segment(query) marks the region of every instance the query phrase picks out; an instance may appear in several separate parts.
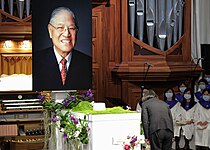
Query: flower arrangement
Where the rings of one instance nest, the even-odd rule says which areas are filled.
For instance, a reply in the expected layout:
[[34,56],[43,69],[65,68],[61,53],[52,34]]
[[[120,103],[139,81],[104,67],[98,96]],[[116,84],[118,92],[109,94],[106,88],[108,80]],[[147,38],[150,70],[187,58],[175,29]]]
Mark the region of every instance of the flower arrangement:
[[71,109],[78,105],[80,102],[85,101],[89,101],[89,102],[93,101],[93,94],[90,88],[88,91],[80,91],[72,92],[68,93],[68,96],[61,102],[63,103],[55,103],[55,100],[52,99],[49,93],[44,93],[44,92],[39,95],[38,96],[39,100],[37,101],[40,102],[44,109],[45,109],[51,112],[55,113],[61,110],[66,109]]
[[89,138],[89,130],[88,123],[86,119],[86,114],[83,119],[77,118],[68,110],[67,112],[63,113],[61,112],[58,114],[57,115],[55,114],[52,119],[52,122],[56,124],[56,125],[64,134],[64,140],[68,142],[71,142],[72,145],[73,143],[75,147],[77,147],[81,144],[80,143],[84,144],[88,144]]
[[78,145],[80,143],[84,144],[88,144],[89,138],[89,130],[86,114],[83,119],[77,118],[74,115],[71,110],[75,107],[81,102],[87,101],[89,102],[93,101],[93,95],[91,90],[87,90],[89,91],[80,91],[68,93],[68,96],[60,103],[55,103],[55,100],[52,99],[49,93],[41,93],[39,96],[39,102],[42,104],[43,108],[52,113],[53,113],[51,121],[51,125],[55,128],[56,126],[64,135],[64,139],[68,142],[75,143],[73,144]]
[[127,136],[126,140],[123,142],[123,149],[126,150],[134,150],[136,146],[137,147],[140,143],[140,140],[138,140],[137,136]]

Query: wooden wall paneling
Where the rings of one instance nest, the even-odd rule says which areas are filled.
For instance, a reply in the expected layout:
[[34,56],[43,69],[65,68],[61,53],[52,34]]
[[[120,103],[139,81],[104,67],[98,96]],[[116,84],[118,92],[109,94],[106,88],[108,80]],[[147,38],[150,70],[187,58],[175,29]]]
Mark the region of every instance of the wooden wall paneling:
[[27,75],[32,74],[32,55],[31,57],[27,56],[29,57],[25,57],[21,58],[21,62],[20,60],[21,66],[21,72],[23,72],[25,74],[29,74]]
[[142,91],[141,90],[139,86],[134,84],[131,82],[129,82],[128,87],[129,85],[128,90],[128,96],[129,94],[128,98],[129,96],[128,103],[129,101],[129,105],[134,111],[136,108],[136,106],[138,102]]
[[132,110],[135,110],[136,108],[136,106],[140,97],[141,92],[141,88],[136,84],[133,82],[134,83],[130,82],[129,82],[125,80],[123,81],[122,82],[122,95],[121,99],[126,103],[127,103],[129,107],[131,107]]
[[3,64],[2,61],[2,57],[0,55],[0,76],[2,73],[2,68]]
[[1,73],[4,74],[8,74],[9,72],[9,68],[8,63],[9,65],[8,60],[8,59],[4,57],[1,56],[2,59],[0,60],[2,60],[1,65]]
[[192,4],[191,0],[185,0],[189,2],[185,2],[184,5],[184,26],[183,31],[184,29],[184,35],[185,37],[183,43],[183,60],[186,61],[191,61],[191,54],[190,56],[191,52],[191,2]]
[[16,74],[20,74],[22,70],[22,66],[21,68],[22,64],[21,59],[23,58],[18,58],[17,56],[16,60],[14,73],[15,71]]
[[[93,30],[93,53],[94,53],[93,57],[97,57],[98,58],[93,58],[93,73],[94,71],[93,80],[93,86],[97,86],[92,88],[97,88],[96,93],[96,94],[101,96],[95,96],[98,97],[100,101],[105,101],[108,106],[112,105],[110,102],[106,101],[105,97],[121,98],[121,81],[112,75],[112,70],[116,65],[116,63],[120,64],[121,58],[121,30],[120,26],[121,20],[120,16],[121,12],[120,13],[121,1],[119,0],[111,0],[109,5],[104,4],[106,3],[101,3],[101,4],[93,2],[93,20],[92,25],[94,29]],[[100,12],[102,16],[102,22],[100,27],[96,28],[96,21],[95,16],[97,12]],[[97,38],[101,38],[101,43],[96,41],[100,40]],[[101,35],[97,37],[96,38],[97,33],[97,32]],[[100,59],[101,57],[101,62],[97,59]],[[99,81],[101,82],[97,82],[97,80]],[[100,90],[98,89],[101,88]]]
[[[121,81],[112,74],[112,71],[115,66],[121,62],[121,35],[121,30],[120,26],[121,22],[121,17],[119,17],[121,13],[121,1],[119,0],[111,0],[110,2],[110,6],[105,8],[105,12],[104,31],[104,43],[107,45],[103,45],[105,49],[103,57],[104,67],[103,66],[104,70],[103,76],[104,74],[105,88],[104,86],[105,93],[105,97],[120,98],[121,98]],[[111,103],[107,102],[111,105],[113,105]]]
[[115,41],[111,43],[114,43],[114,47],[112,53],[114,53],[115,59],[114,57],[115,63],[115,64],[119,64],[121,61],[121,57],[122,53],[121,48],[122,47],[121,42],[121,27],[120,29],[121,21],[121,17],[119,17],[121,14],[120,7],[121,9],[121,1],[119,0],[113,0],[112,2],[111,0],[111,5],[110,5],[112,9],[111,10],[111,17],[114,16],[114,20],[111,20],[114,22],[110,22],[112,26],[111,27],[115,30],[113,31],[114,35],[113,34],[114,38],[112,39]]
[[122,93],[121,97],[122,101],[123,101],[129,105],[130,107],[129,98],[129,92],[128,88],[129,84],[128,86],[129,82],[125,80],[122,80],[121,89],[122,87]]
[[95,94],[95,101],[101,101],[103,98],[103,70],[102,64],[103,46],[102,47],[103,33],[102,35],[103,28],[102,24],[103,12],[104,6],[97,6],[99,7],[94,7],[92,10],[92,66],[93,76],[92,78],[93,82],[92,89],[96,91]]
[[121,6],[122,12],[121,17],[122,15],[122,20],[121,24],[122,28],[121,27],[122,39],[122,64],[128,64],[128,56],[130,56],[129,53],[130,50],[129,49],[130,38],[128,38],[129,34],[128,36],[128,13],[125,12],[128,12],[128,1],[124,2],[126,1],[122,2]]
[[0,73],[3,74],[11,75],[12,74],[28,74],[26,75],[32,74],[32,58],[31,49],[26,49],[28,50],[16,48],[9,49],[1,48],[0,51],[1,65],[0,69],[1,67]]
[[2,71],[1,69],[2,74],[8,74],[6,75],[17,74],[28,74],[26,75],[32,74],[32,55],[30,54],[23,55],[21,54],[11,54],[13,55],[9,54],[10,55],[6,54],[3,54],[2,57]]

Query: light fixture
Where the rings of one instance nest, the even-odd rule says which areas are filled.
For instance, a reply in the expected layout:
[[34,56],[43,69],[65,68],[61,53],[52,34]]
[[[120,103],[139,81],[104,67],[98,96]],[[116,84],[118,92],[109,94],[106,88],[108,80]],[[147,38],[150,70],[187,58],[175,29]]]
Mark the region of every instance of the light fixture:
[[4,43],[4,48],[12,48],[12,41],[10,40],[6,40]]
[[21,45],[21,48],[26,48],[24,49],[30,48],[31,44],[29,40],[24,40]]

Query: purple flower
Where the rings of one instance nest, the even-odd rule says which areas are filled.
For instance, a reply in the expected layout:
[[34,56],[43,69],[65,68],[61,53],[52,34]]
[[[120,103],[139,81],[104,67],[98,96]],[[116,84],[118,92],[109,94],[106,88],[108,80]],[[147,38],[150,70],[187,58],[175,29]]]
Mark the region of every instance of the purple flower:
[[67,133],[65,131],[63,136],[64,140],[67,140]]
[[78,124],[78,120],[72,116],[70,116],[70,120],[71,120],[75,123],[73,124]]
[[89,90],[88,90],[86,95],[88,96],[86,97],[93,97],[93,94],[90,88]]
[[132,144],[136,144],[135,143],[137,140],[137,136],[133,136],[131,139],[130,143]]
[[75,124],[78,124],[78,120],[76,118],[74,121]]
[[74,99],[77,97],[74,95],[72,95],[71,98]]
[[76,103],[76,100],[74,99],[71,101],[74,103]]
[[88,91],[84,92],[82,92],[82,95],[85,99],[87,97],[88,98],[92,98],[93,96],[93,94],[90,88]]
[[62,102],[64,107],[68,107],[69,104],[69,100],[64,99]]
[[39,98],[38,102],[43,103],[45,98],[46,97],[42,95],[38,95],[38,100]]
[[54,122],[58,121],[57,115],[55,114],[54,113],[52,120],[52,122]]
[[67,99],[70,101],[71,99],[72,101],[72,97],[70,95]]

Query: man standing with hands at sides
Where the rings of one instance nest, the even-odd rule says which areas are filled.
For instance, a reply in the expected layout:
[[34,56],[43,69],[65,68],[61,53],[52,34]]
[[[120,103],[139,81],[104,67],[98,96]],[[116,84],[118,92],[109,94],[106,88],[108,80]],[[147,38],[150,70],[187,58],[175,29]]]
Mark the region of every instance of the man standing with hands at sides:
[[153,90],[149,90],[147,91],[146,91],[142,99],[143,100],[142,109],[142,120],[143,126],[146,142],[148,144],[150,144],[151,150],[171,150],[172,148],[172,140],[174,136],[173,131],[173,121],[170,109],[167,104],[163,101],[159,100],[156,94]]
[[53,46],[43,50],[34,52],[33,63],[33,90],[53,90],[74,89],[78,90],[81,89],[87,89],[91,88],[92,65],[92,61],[91,57],[81,52],[74,49],[75,44],[76,44],[78,28],[74,13],[70,9],[66,7],[58,7],[52,12],[50,20],[48,25],[48,29],[49,35],[52,41]]

